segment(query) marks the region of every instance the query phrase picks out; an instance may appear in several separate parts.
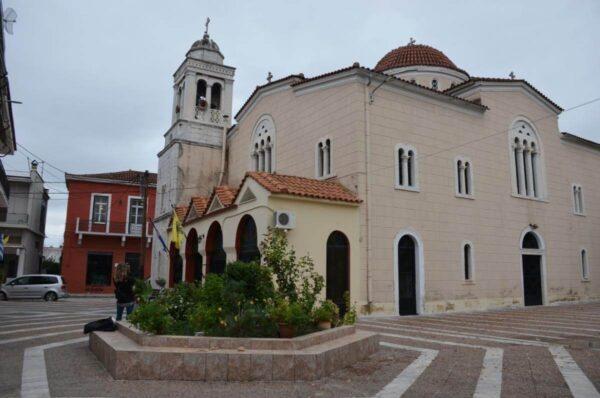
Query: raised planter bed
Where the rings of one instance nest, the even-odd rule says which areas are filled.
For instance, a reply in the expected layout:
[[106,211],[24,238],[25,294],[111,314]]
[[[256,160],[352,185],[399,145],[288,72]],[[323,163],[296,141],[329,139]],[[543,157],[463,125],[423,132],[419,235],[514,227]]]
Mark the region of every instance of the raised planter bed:
[[92,332],[88,346],[115,379],[121,379],[225,381],[315,380],[367,357],[379,349],[379,336],[375,333],[356,330],[354,326],[345,326],[290,339],[250,338],[229,338],[198,336],[157,336],[144,333],[123,322],[118,322],[119,329],[115,332]]

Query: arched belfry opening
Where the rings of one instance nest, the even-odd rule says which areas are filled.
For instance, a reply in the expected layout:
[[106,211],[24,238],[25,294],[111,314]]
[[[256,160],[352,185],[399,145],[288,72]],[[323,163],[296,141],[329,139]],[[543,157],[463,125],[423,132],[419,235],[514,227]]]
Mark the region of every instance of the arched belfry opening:
[[221,84],[217,83],[214,83],[211,88],[211,109],[215,109],[220,110],[221,108],[221,98],[222,88]]
[[254,219],[249,215],[245,215],[239,222],[236,235],[236,244],[237,260],[245,262],[260,261],[261,254],[258,248],[257,231],[256,225]]
[[206,273],[212,273],[221,274],[224,272],[226,264],[226,254],[223,247],[223,236],[221,227],[219,223],[215,221],[211,225],[208,231],[206,239],[206,262],[207,266]]
[[346,235],[339,231],[334,231],[329,236],[327,241],[326,256],[326,298],[334,302],[339,308],[340,312],[340,316],[343,316],[347,310],[344,298],[344,294],[350,291],[350,246]]
[[544,247],[541,238],[536,232],[529,230],[523,236],[521,240],[522,274],[523,282],[524,306],[543,305],[544,299]]
[[197,232],[195,228],[192,228],[187,235],[186,244],[185,256],[186,260],[185,267],[186,271],[185,280],[189,283],[202,280],[202,256],[198,250],[198,245],[199,241]]

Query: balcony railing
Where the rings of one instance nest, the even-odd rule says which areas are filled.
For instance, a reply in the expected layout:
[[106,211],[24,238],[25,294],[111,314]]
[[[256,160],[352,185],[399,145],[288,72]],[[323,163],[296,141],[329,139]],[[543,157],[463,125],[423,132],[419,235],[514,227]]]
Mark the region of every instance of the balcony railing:
[[223,119],[222,115],[221,110],[217,109],[210,109],[206,108],[196,107],[196,113],[195,118],[203,121],[212,123],[217,124],[223,124]]
[[[136,224],[120,222],[99,223],[92,220],[76,218],[75,232],[79,237],[79,243],[81,243],[82,237],[84,235],[113,236],[121,237],[123,244],[127,238],[137,238],[141,237],[142,229],[142,224]],[[146,224],[146,237],[149,243],[152,238],[152,232],[149,221]]]

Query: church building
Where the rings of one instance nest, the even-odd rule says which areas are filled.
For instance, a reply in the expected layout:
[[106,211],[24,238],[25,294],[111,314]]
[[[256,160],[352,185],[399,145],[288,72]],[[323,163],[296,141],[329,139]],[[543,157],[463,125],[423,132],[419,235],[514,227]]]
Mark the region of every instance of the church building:
[[222,51],[206,31],[203,38],[192,45],[174,76],[172,121],[159,157],[155,224],[160,235],[167,237],[174,208],[182,222],[186,241],[177,251],[173,244],[167,254],[156,235],[153,241],[152,278],[165,278],[170,286],[180,281],[194,281],[209,273],[222,273],[228,261],[260,259],[260,242],[269,227],[284,229],[298,256],[309,254],[326,280],[325,296],[341,304],[346,290],[362,314],[373,313],[405,315],[529,305],[548,305],[556,302],[600,299],[600,144],[559,130],[558,117],[564,109],[523,79],[472,77],[437,49],[412,41],[385,54],[375,66],[352,65],[316,76],[290,75],[256,87],[235,115],[232,108],[235,68],[225,64]]

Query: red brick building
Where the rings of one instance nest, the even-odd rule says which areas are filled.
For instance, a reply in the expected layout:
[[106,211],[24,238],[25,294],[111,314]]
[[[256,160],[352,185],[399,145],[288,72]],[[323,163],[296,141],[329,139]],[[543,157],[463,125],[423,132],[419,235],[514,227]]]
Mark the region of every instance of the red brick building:
[[136,277],[150,278],[151,268],[152,227],[149,221],[154,217],[157,175],[151,172],[148,179],[146,237],[144,244],[145,252],[145,265],[140,264],[142,221],[143,214],[140,184],[143,172],[129,170],[118,172],[80,175],[66,174],[66,183],[69,194],[65,230],[61,273],[66,279],[70,293],[112,293],[114,289],[112,278],[115,263],[126,262],[130,264]]

